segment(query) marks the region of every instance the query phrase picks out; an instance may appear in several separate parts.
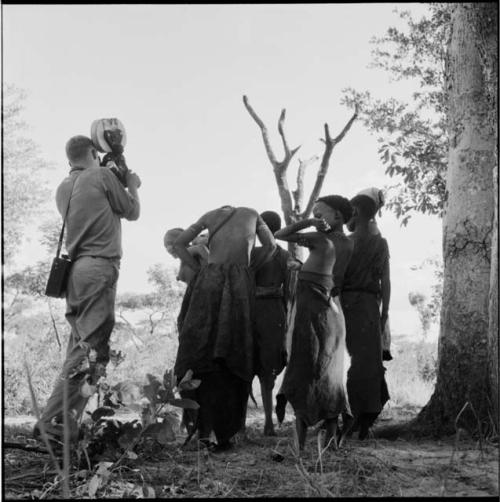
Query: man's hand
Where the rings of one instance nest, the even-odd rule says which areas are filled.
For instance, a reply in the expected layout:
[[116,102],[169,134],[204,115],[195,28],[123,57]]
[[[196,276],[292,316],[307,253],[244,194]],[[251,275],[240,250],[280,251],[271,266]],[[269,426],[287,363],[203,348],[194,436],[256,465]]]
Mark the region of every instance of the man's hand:
[[141,181],[138,175],[135,173],[129,170],[127,173],[126,178],[127,186],[130,188],[139,188],[141,185]]

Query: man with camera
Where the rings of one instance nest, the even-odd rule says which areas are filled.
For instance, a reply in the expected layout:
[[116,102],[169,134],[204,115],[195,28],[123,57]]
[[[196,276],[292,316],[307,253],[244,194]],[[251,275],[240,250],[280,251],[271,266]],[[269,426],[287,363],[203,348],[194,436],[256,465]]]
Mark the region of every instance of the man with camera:
[[[138,189],[141,184],[139,177],[127,169],[122,183],[110,168],[101,166],[96,146],[89,137],[75,135],[66,143],[66,154],[71,168],[69,174],[58,187],[56,194],[56,202],[59,213],[65,218],[66,232],[66,250],[72,262],[66,292],[66,317],[71,327],[71,333],[63,368],[41,417],[35,426],[34,435],[38,438],[43,428],[55,445],[63,439],[63,411],[66,407],[71,441],[78,438],[78,422],[99,378],[104,375],[109,358],[109,339],[115,323],[114,312],[117,282],[122,252],[121,219],[138,220],[140,212]],[[67,393],[65,398],[65,385],[67,385]]]

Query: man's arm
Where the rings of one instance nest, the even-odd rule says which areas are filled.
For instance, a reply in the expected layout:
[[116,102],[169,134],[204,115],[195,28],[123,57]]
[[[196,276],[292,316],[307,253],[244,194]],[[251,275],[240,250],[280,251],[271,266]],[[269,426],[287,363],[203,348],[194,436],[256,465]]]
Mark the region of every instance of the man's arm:
[[101,172],[105,191],[112,210],[119,216],[131,221],[138,219],[140,214],[140,204],[138,190],[141,184],[140,178],[134,173],[130,171],[127,174],[127,178],[128,190],[124,188],[120,182],[110,169],[102,167]]
[[264,221],[259,215],[257,219],[256,228],[256,233],[262,245],[262,252],[258,254],[252,252],[251,256],[250,267],[256,270],[271,259],[276,249],[276,243],[273,235]]
[[140,213],[140,201],[138,193],[138,189],[141,185],[141,181],[137,174],[131,171],[127,171],[127,185],[129,193],[135,201],[134,208],[129,216],[128,220],[138,220]]
[[383,265],[381,283],[381,329],[384,330],[386,322],[387,322],[389,306],[391,290],[390,275],[389,255],[387,245],[386,243],[386,258]]
[[174,249],[182,263],[190,267],[193,271],[198,272],[201,266],[188,250],[188,247],[191,241],[207,227],[205,219],[206,215],[203,215],[197,222],[191,225],[178,236],[173,245]]

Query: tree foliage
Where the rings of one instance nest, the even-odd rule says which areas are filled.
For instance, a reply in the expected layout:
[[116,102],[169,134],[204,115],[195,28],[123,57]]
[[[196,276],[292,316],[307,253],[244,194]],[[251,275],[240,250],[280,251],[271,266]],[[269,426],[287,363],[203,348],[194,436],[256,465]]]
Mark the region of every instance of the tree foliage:
[[29,225],[37,223],[48,207],[50,196],[46,173],[53,166],[41,157],[39,147],[29,136],[29,129],[22,117],[26,95],[24,91],[12,85],[4,84],[3,121],[3,170],[4,178],[3,182],[4,246],[4,261],[8,265],[14,262],[26,229]]
[[172,312],[178,312],[183,294],[184,288],[177,283],[174,272],[171,268],[167,268],[160,264],[153,264],[147,271],[148,281],[152,286],[152,291],[145,293],[135,293],[127,292],[120,295],[117,299],[116,306],[118,313],[118,327],[125,327],[132,332],[133,337],[138,337],[135,328],[127,318],[129,313],[136,311],[143,311],[145,315],[145,319],[139,323],[139,327],[146,327],[151,336],[159,326],[165,323],[172,323]]
[[411,102],[407,103],[393,98],[386,100],[374,98],[369,91],[361,91],[350,88],[344,89],[342,103],[352,107],[360,105],[360,118],[369,131],[375,134],[380,145],[378,152],[387,174],[396,180],[395,184],[388,187],[387,204],[405,226],[414,212],[442,215],[446,194],[445,176],[447,163],[448,139],[446,125],[446,96],[444,87],[446,48],[450,30],[450,4],[432,3],[429,7],[429,15],[415,21],[408,10],[398,13],[407,24],[407,30],[390,27],[383,37],[371,39],[374,46],[372,67],[387,71],[394,81],[414,79],[420,88],[413,93]]
[[[33,412],[25,374],[21,362],[25,357],[32,370],[33,385],[40,405],[44,404],[52,389],[52,385],[60,370],[61,362],[71,329],[64,317],[65,305],[64,299],[53,299],[46,297],[44,293],[50,260],[45,260],[6,276],[4,280],[4,334],[5,338],[4,369],[5,406],[8,412]],[[157,374],[163,372],[167,366],[173,364],[177,345],[176,316],[180,308],[184,287],[176,281],[174,269],[155,264],[147,271],[152,289],[145,293],[123,293],[118,296],[116,304],[116,321],[110,342],[112,349],[110,355],[112,366],[117,366],[109,373],[109,381],[116,383],[125,379],[142,380],[148,372]]]

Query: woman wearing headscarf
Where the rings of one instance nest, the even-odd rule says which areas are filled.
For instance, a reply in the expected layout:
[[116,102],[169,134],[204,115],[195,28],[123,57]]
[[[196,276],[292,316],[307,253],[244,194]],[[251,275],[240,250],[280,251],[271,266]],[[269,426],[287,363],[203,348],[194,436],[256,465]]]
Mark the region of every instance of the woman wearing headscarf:
[[380,191],[371,188],[357,195],[350,201],[353,208],[353,215],[347,226],[353,232],[349,237],[353,243],[354,249],[345,273],[341,299],[346,325],[346,345],[352,362],[347,374],[347,389],[350,407],[355,420],[353,428],[359,430],[359,439],[366,438],[371,427],[389,398],[382,360],[382,332],[387,321],[390,296],[389,253],[387,242],[379,233],[373,233],[373,223],[375,215],[380,206]]

